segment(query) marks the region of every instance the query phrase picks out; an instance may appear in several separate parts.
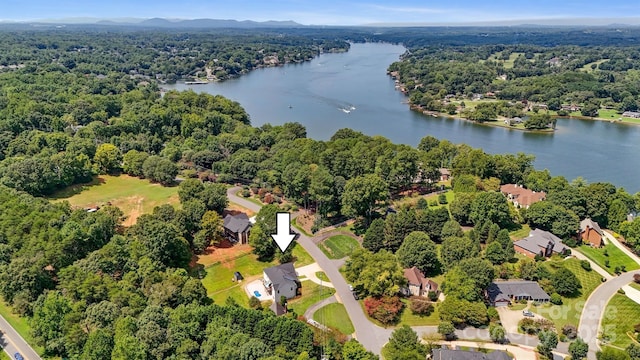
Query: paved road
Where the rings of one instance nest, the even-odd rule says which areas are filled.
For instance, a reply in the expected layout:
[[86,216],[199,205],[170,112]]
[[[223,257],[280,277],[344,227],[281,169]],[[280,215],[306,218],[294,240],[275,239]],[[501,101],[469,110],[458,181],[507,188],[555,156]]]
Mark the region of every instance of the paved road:
[[[354,299],[343,276],[338,270],[344,260],[330,260],[307,235],[300,233],[297,241],[314,259],[324,271],[336,289],[335,297],[344,305],[355,329],[355,337],[367,350],[380,355],[382,347],[387,343],[394,328],[382,328],[369,321],[358,301]],[[483,329],[468,328],[456,331],[458,339],[465,339],[490,341],[489,331]],[[256,212],[260,210],[260,206],[234,194],[241,188],[236,187],[228,189],[227,194],[230,201]],[[538,338],[519,334],[507,334],[507,338],[514,344],[536,347],[538,343]],[[437,332],[437,326],[416,326],[412,329],[420,335],[427,333]],[[568,354],[568,344],[560,344],[557,349],[561,353]]]
[[0,344],[4,350],[12,360],[14,358],[14,354],[18,352],[27,360],[37,360],[41,359],[37,353],[31,347],[13,328],[1,315],[0,318],[0,330],[2,333],[0,337]]

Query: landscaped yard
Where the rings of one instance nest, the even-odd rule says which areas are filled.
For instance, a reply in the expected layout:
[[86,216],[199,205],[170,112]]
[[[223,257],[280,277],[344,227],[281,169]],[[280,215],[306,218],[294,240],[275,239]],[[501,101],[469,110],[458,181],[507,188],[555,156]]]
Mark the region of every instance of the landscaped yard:
[[[640,268],[640,265],[628,256],[621,250],[613,244],[607,243],[603,248],[594,248],[587,245],[581,245],[578,250],[608,272],[613,274],[616,267],[626,266],[625,267],[627,271],[635,270]],[[609,266],[604,266],[607,259],[609,262]],[[604,255],[605,251],[607,252],[608,256]]]
[[100,206],[110,203],[123,211],[126,217],[124,225],[129,226],[134,224],[140,215],[152,212],[154,207],[165,204],[179,205],[179,199],[177,194],[178,186],[166,187],[152,183],[148,180],[124,175],[117,176],[101,175],[88,184],[79,184],[68,187],[55,193],[49,198],[55,202],[67,200],[72,206],[84,208]]
[[[207,290],[207,294],[218,304],[223,304],[228,297],[232,297],[239,304],[248,308],[248,297],[243,288],[243,285],[262,276],[263,269],[269,267],[276,265],[278,261],[266,262],[262,262],[258,261],[256,255],[250,253],[244,254],[236,258],[231,258],[222,262],[210,266],[205,269],[206,274],[202,280],[203,285]],[[300,245],[296,244],[292,253],[298,260],[293,264],[298,267],[313,263],[313,259]],[[245,279],[241,282],[232,282],[234,271],[240,272]],[[311,282],[304,282],[305,285]]]
[[317,310],[313,316],[314,320],[329,327],[334,328],[346,335],[349,335],[355,332],[355,330],[351,322],[348,314],[343,304],[337,303],[331,303]]
[[634,325],[640,323],[640,305],[636,303],[625,295],[619,294],[615,294],[607,305],[602,322],[603,335],[609,338],[608,342],[614,346],[625,348],[635,341],[629,335],[634,336]]
[[509,233],[512,240],[519,240],[529,236],[529,234],[531,230],[528,224],[523,224],[520,229],[514,230]]
[[406,299],[402,300],[405,305],[405,307],[401,315],[400,321],[398,326],[404,325],[415,326],[419,326],[438,325],[440,322],[438,309],[438,303],[434,303],[434,311],[427,316],[425,315],[421,315],[413,314],[409,306],[410,305],[410,301]]
[[[31,335],[31,327],[26,318],[17,315],[13,313],[11,307],[4,302],[5,301],[0,300],[0,314],[33,348],[40,356],[44,353],[44,349],[40,346],[35,345],[35,341]],[[1,349],[0,352],[5,353]]]
[[326,282],[330,282],[330,281],[326,274],[322,271],[319,271],[315,273],[315,274],[319,279]]
[[335,235],[325,240],[319,244],[319,248],[331,259],[341,259],[347,256],[351,255],[352,252],[360,247],[360,245],[357,240],[349,236],[345,235]]
[[530,306],[531,311],[537,313],[554,322],[557,329],[561,329],[564,325],[569,324],[578,326],[583,304],[594,289],[601,284],[601,276],[593,270],[587,271],[582,268],[578,259],[566,259],[568,260],[556,259],[551,260],[546,263],[548,267],[553,273],[557,270],[553,267],[560,266],[564,266],[573,272],[580,281],[582,288],[579,296],[572,298],[563,297],[563,305],[557,305],[545,304],[538,306]]
[[309,280],[302,282],[302,295],[296,299],[289,300],[288,307],[290,311],[295,311],[296,314],[301,316],[312,305],[335,294],[335,289],[319,285]]

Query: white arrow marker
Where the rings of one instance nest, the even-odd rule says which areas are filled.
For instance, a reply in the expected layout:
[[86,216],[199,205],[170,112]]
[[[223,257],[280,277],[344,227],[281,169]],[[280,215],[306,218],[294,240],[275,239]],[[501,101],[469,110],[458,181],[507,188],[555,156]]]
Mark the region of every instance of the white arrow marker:
[[290,213],[286,212],[281,213],[277,213],[276,222],[277,233],[271,235],[274,240],[282,252],[285,252],[294,239],[296,234],[290,234]]

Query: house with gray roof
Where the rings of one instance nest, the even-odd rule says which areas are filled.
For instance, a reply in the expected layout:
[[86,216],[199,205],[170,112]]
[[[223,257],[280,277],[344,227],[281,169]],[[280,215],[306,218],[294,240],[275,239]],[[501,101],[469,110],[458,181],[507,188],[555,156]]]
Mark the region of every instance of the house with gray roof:
[[527,256],[533,258],[537,255],[549,257],[555,254],[565,255],[570,253],[570,249],[562,243],[562,240],[553,234],[549,232],[539,229],[530,230],[530,235],[523,239],[514,242],[514,250],[517,252]]
[[432,349],[431,359],[434,360],[514,360],[505,352],[500,350],[496,350],[488,353],[455,349],[448,349],[443,348],[439,349]]
[[580,237],[582,241],[594,247],[601,247],[603,244],[603,238],[604,234],[598,223],[593,221],[589,218],[586,218],[581,221],[580,226]]
[[272,298],[274,302],[279,302],[282,295],[287,299],[293,298],[300,294],[301,286],[298,276],[292,263],[285,263],[280,265],[267,268],[263,270],[263,283],[267,292]]
[[224,235],[227,239],[233,243],[248,244],[248,241],[252,224],[248,217],[245,213],[241,213],[233,215],[229,214],[225,217],[223,221]]
[[508,305],[513,301],[526,300],[540,302],[546,302],[550,301],[550,296],[540,287],[538,283],[534,281],[518,280],[513,280],[509,281],[495,281],[490,284],[486,291],[486,295],[490,304],[497,307]]

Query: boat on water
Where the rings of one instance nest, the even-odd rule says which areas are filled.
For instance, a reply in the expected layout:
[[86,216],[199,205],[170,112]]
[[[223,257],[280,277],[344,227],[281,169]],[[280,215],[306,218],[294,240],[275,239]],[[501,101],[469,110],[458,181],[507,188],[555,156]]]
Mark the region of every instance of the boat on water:
[[208,81],[198,80],[196,81],[185,81],[185,84],[188,85],[199,85],[208,84]]

